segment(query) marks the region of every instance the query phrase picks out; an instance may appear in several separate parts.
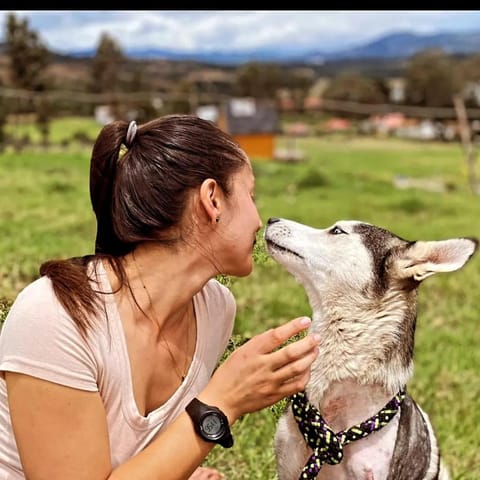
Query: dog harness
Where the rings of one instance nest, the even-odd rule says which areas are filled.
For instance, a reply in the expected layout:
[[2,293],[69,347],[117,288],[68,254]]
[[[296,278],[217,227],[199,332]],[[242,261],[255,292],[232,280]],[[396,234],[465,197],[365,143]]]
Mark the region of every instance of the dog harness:
[[387,425],[398,411],[406,395],[404,388],[376,414],[365,421],[340,432],[336,433],[331,429],[318,410],[309,403],[305,390],[291,396],[293,415],[307,444],[313,451],[302,471],[299,480],[315,480],[322,466],[326,463],[333,465],[339,464],[343,458],[343,446],[356,440],[363,438]]

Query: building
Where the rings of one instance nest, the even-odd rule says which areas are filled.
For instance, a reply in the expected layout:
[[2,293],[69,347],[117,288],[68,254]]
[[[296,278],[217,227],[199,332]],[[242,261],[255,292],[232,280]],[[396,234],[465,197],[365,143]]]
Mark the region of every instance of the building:
[[274,158],[275,144],[275,136],[280,133],[280,124],[278,112],[274,103],[266,100],[258,100],[250,98],[231,98],[221,105],[218,112],[217,125],[222,129],[230,134],[245,151],[250,158],[261,158],[270,160]]

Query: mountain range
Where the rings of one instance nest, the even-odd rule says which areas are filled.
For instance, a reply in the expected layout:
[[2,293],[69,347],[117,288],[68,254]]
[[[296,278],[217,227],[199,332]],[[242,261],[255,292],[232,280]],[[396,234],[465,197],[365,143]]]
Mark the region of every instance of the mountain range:
[[[441,48],[448,54],[469,54],[480,53],[480,30],[476,31],[451,33],[437,33],[429,35],[422,35],[404,31],[392,33],[381,37],[373,41],[347,49],[325,51],[319,45],[301,49],[294,47],[283,47],[261,48],[253,50],[219,51],[194,51],[189,53],[172,50],[151,48],[133,49],[126,49],[125,54],[130,57],[140,59],[161,59],[183,61],[194,61],[202,63],[225,65],[237,65],[252,61],[284,63],[315,64],[319,65],[327,62],[331,62],[357,59],[398,59],[407,58],[420,51],[429,48]],[[68,54],[77,57],[89,57],[95,55],[95,50],[70,51]]]

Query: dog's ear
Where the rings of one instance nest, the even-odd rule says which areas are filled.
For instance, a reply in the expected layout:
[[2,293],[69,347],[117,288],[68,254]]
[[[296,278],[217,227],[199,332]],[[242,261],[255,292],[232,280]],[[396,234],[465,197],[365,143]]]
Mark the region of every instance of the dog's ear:
[[478,240],[471,238],[456,238],[439,241],[419,241],[411,244],[397,257],[396,262],[397,271],[400,277],[405,278],[412,278],[419,282],[436,273],[443,272],[451,272],[459,269],[464,266],[474,253],[478,246]]

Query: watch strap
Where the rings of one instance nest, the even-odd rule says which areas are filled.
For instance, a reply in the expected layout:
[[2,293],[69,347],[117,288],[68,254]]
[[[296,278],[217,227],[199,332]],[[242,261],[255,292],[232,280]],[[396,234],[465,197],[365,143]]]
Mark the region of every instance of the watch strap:
[[[217,443],[226,448],[232,447],[234,442],[230,430],[227,416],[217,407],[205,404],[197,398],[193,398],[186,407],[185,410],[192,420],[196,433],[206,441],[210,442]],[[213,412],[220,416],[222,419],[226,429],[224,433],[220,438],[216,439],[209,438],[202,430],[200,424],[202,416],[209,412]]]

